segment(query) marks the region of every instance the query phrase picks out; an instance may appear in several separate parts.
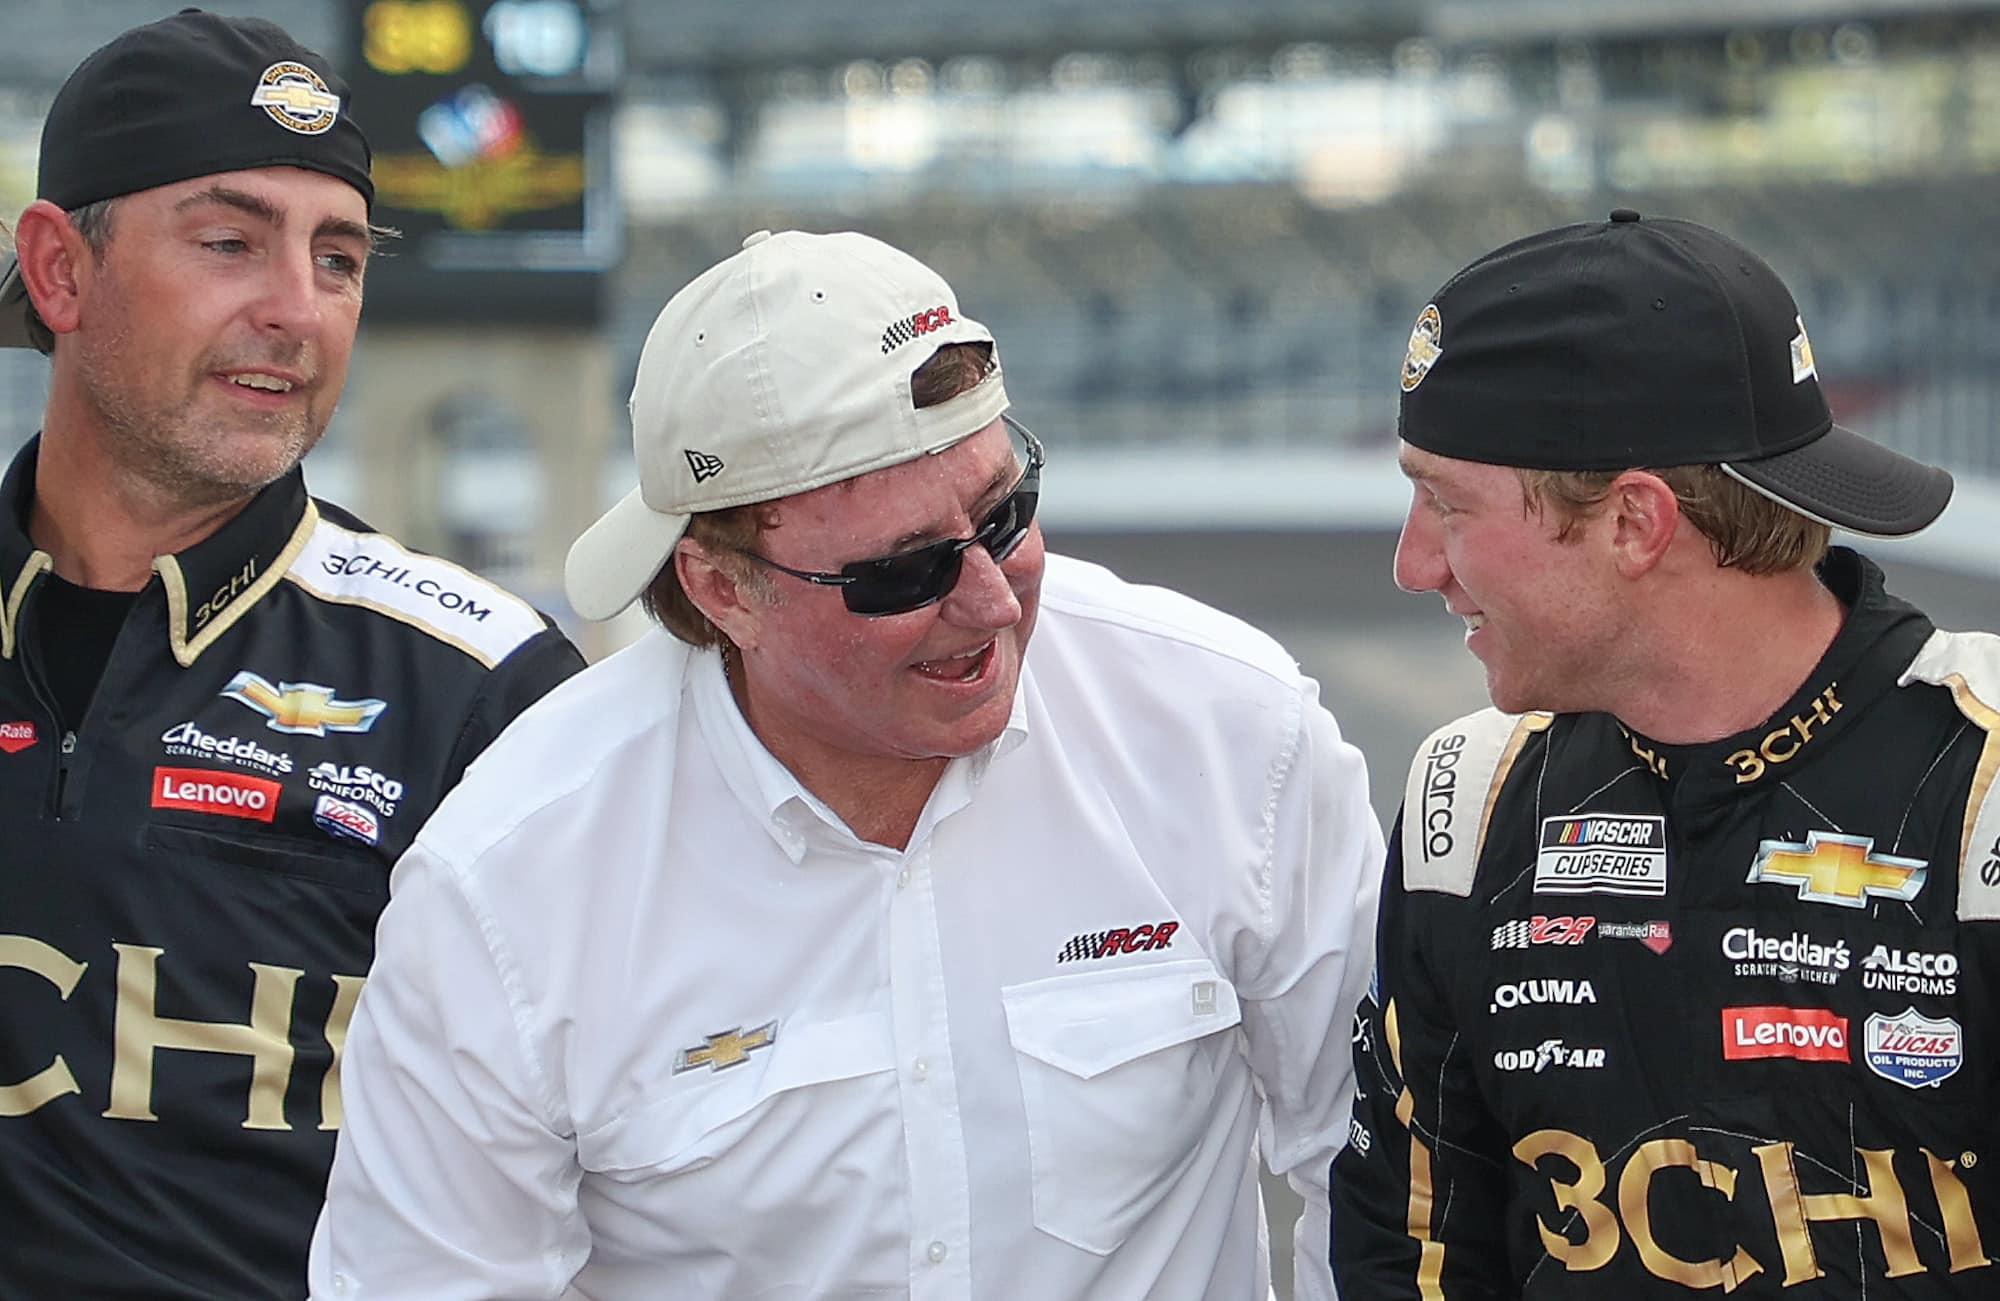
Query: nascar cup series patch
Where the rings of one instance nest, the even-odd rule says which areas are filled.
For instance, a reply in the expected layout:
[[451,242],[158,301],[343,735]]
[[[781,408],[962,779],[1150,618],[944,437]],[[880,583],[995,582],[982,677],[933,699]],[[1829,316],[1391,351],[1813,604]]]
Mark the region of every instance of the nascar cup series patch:
[[1667,891],[1667,860],[1663,815],[1586,814],[1545,818],[1542,823],[1534,886],[1537,894],[1607,893],[1640,896],[1664,896]]

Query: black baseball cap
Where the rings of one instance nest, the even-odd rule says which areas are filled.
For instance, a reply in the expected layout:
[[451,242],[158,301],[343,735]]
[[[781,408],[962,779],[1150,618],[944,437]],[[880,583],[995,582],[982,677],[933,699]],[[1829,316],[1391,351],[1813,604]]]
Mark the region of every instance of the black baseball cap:
[[[319,171],[350,183],[372,208],[371,150],[349,110],[349,90],[328,59],[300,44],[282,29],[263,19],[222,17],[189,7],[173,16],[126,31],[84,59],[57,91],[42,129],[36,195],[70,211],[90,203],[204,175],[286,164]],[[0,280],[0,346],[27,346],[28,295],[11,256]]]
[[1564,226],[1516,241],[1478,259],[1447,282],[1419,315],[1402,370],[1399,434],[1410,445],[1441,455],[1490,464],[1554,470],[1609,470],[1709,464],[1806,516],[1856,533],[1885,537],[1912,534],[1935,520],[1952,496],[1952,477],[1835,424],[1820,387],[1811,344],[1793,297],[1770,267],[1740,244],[1703,225],[1618,209],[1607,222]]

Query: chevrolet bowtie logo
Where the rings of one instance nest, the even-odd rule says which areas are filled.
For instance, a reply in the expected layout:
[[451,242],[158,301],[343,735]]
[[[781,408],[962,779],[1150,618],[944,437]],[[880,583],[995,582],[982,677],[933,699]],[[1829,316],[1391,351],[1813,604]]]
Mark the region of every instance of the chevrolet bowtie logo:
[[1913,900],[1922,889],[1928,872],[1926,860],[1873,853],[1873,838],[1811,831],[1804,844],[1774,840],[1762,840],[1747,881],[1796,885],[1799,899],[1857,908],[1865,907],[1870,898]]
[[259,86],[253,94],[252,104],[261,107],[277,107],[299,115],[337,110],[341,102],[337,96],[300,81],[281,81],[274,84]]
[[680,1050],[676,1055],[672,1072],[676,1075],[705,1065],[716,1071],[739,1065],[748,1060],[750,1052],[769,1046],[776,1040],[776,1024],[775,1020],[747,1032],[742,1031],[740,1027],[726,1032],[706,1036],[706,1045]]
[[367,732],[386,708],[386,702],[378,699],[335,700],[333,689],[315,684],[284,682],[276,686],[251,671],[239,671],[220,694],[245,705],[266,716],[268,728],[286,733],[323,736],[328,732]]

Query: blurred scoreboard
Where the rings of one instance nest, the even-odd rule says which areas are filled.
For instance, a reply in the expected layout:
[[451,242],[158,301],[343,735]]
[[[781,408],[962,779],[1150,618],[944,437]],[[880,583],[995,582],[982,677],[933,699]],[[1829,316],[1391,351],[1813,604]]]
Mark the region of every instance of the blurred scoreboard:
[[610,103],[622,64],[613,0],[345,0],[347,35],[343,70],[352,88],[355,113],[373,147],[374,221],[403,231],[368,268],[366,319],[372,322],[591,325],[600,320],[603,278],[622,248],[619,209],[611,178]]

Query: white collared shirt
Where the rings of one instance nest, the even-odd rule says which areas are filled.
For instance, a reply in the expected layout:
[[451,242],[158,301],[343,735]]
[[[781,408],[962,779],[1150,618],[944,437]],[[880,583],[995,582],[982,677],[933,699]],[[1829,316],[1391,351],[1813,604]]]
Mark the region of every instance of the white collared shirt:
[[1350,1124],[1349,1030],[1369,973],[1381,841],[1361,762],[1290,657],[1261,633],[1182,597],[1051,556],[1038,623],[1006,733],[980,752],[949,764],[905,851],[859,840],[760,745],[736,707],[716,657],[656,632],[550,694],[487,750],[399,864],[372,974],[344,1048],[345,1124],[311,1261],[313,1297],[328,1300],[587,1297],[593,1300],[847,1298],[1262,1301],[1269,1278],[1255,1165],[1259,1151],[1307,1200],[1297,1239],[1299,1301],[1332,1297],[1325,1252],[1327,1168]]

